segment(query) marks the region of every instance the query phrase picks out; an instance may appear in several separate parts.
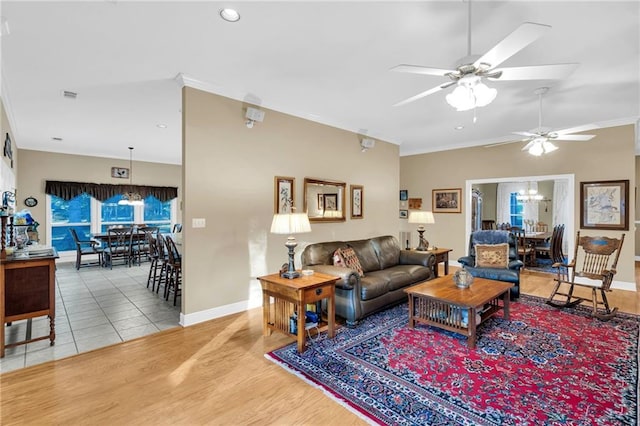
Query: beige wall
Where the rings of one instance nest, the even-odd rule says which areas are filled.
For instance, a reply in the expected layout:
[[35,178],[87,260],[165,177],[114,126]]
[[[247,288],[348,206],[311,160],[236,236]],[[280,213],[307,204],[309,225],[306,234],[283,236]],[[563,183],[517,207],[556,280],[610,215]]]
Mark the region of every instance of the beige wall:
[[[24,199],[30,196],[34,197],[39,201],[37,206],[29,209],[36,220],[40,223],[39,234],[41,244],[48,244],[45,238],[46,221],[45,180],[71,181],[114,184],[126,184],[130,180],[111,178],[111,167],[129,167],[129,160],[124,160],[74,155],[28,150],[20,150],[20,167],[17,179],[18,185],[16,205],[17,210],[25,209]],[[177,186],[179,197],[181,193],[181,166],[175,165],[134,161],[133,166],[134,172],[132,176],[133,184],[164,186]],[[181,213],[178,207],[178,222],[181,218]]]
[[[286,260],[285,236],[269,233],[274,207],[274,176],[290,176],[295,178],[296,206],[302,211],[303,179],[307,177],[335,180],[364,186],[364,219],[335,223],[311,223],[312,233],[296,235],[299,242],[296,259],[305,243],[341,239],[355,239],[387,234],[397,236],[399,227],[397,201],[399,186],[399,150],[397,145],[377,141],[376,147],[362,154],[357,134],[265,109],[264,123],[256,123],[252,129],[246,128],[244,116],[247,104],[187,87],[183,90],[183,126],[184,218],[184,248],[185,252],[183,313],[190,314],[232,305],[239,311],[248,300],[261,305],[260,287],[256,277],[276,272]],[[192,218],[206,218],[206,228],[191,228]]]
[[[5,164],[7,168],[11,169],[11,160],[4,155],[4,146],[7,132],[12,142],[13,173],[16,178],[18,167],[18,150],[16,140],[14,137],[4,106],[2,99],[0,97],[0,117],[1,115],[0,124],[0,157]],[[15,188],[8,187],[4,182],[0,182],[0,197],[3,191],[14,191]]]
[[[400,185],[409,190],[409,197],[423,197],[423,209],[431,210],[431,190],[441,188],[462,188],[464,196],[465,181],[470,180],[506,177],[575,174],[575,229],[579,228],[579,182],[587,181],[630,179],[630,197],[634,197],[635,179],[634,127],[629,125],[589,131],[598,136],[588,142],[558,142],[559,149],[549,156],[534,157],[522,152],[520,143],[506,144],[491,148],[479,147],[401,157]],[[435,214],[435,224],[427,226],[428,238],[435,246],[452,248],[451,259],[455,260],[466,253],[465,211],[460,214]],[[615,281],[634,282],[634,267],[635,237],[632,223],[629,231],[625,231],[626,236]],[[582,235],[619,236],[622,232],[583,230]],[[630,218],[635,217],[635,207],[633,202],[629,202]],[[414,229],[405,222],[404,229]]]
[[[635,156],[635,169],[636,185],[630,187],[630,196],[632,196],[635,201],[635,221],[640,222],[640,200],[637,193],[637,182],[640,182],[640,156]],[[638,224],[634,224],[635,226],[635,255],[638,260],[640,260],[640,227]],[[640,131],[640,128],[637,130]]]

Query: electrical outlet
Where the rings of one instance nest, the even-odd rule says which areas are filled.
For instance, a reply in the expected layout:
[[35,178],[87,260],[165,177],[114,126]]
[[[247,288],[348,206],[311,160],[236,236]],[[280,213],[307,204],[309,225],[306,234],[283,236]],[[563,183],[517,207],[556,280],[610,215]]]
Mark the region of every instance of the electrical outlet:
[[192,228],[202,228],[206,227],[206,219],[204,218],[193,218],[192,221]]

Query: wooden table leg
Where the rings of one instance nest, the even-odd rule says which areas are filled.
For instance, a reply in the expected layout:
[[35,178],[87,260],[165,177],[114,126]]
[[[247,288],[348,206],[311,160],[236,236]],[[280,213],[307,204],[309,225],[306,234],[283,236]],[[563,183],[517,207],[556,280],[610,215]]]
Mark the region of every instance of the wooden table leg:
[[408,296],[408,306],[409,314],[408,327],[410,328],[414,328],[415,324],[414,319],[414,298],[410,293]]
[[331,298],[330,296],[328,302],[328,307],[327,311],[328,315],[328,335],[330,338],[334,338],[335,334],[335,298],[332,294]]
[[448,252],[444,254],[444,269],[445,275],[448,275],[449,273],[449,259]]
[[269,321],[270,301],[270,297],[264,290],[263,292],[263,336],[267,336],[271,335],[271,330],[268,325]]
[[297,348],[299,353],[306,351],[305,340],[305,333],[306,313],[305,311],[306,305],[303,300],[298,302],[297,311]]
[[469,349],[474,349],[476,345],[476,331],[477,327],[476,320],[476,308],[468,308],[468,319],[469,335],[467,344]]
[[509,320],[510,318],[510,290],[508,290],[504,293],[503,300],[503,309],[504,315],[503,315],[505,320]]

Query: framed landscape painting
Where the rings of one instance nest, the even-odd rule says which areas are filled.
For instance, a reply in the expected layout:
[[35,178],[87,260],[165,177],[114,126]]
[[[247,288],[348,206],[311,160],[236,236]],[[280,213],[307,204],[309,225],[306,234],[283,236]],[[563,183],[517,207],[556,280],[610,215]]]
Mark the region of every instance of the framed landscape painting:
[[628,209],[629,187],[629,180],[617,180],[611,181],[581,182],[580,187],[581,210],[580,219],[580,228],[585,229],[620,230],[629,230],[629,213]]
[[461,213],[461,188],[457,188],[455,189],[436,189],[432,190],[432,199],[433,213]]

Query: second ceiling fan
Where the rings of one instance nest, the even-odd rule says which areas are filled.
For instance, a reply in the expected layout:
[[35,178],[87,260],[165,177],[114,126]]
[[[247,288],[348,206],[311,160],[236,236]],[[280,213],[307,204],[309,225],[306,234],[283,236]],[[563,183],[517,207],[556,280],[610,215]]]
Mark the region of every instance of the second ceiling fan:
[[539,156],[556,150],[558,148],[551,142],[556,140],[561,141],[588,141],[596,135],[576,135],[571,133],[582,130],[579,128],[575,128],[553,131],[542,127],[542,95],[546,93],[549,89],[548,87],[540,87],[533,92],[539,97],[539,114],[538,127],[537,131],[531,132],[524,131],[518,132],[513,132],[514,134],[527,137],[522,140],[528,142],[521,150],[526,151],[535,156]]
[[463,111],[489,104],[496,96],[497,92],[482,83],[483,79],[498,81],[503,80],[552,80],[565,78],[579,65],[575,63],[517,67],[496,68],[503,62],[536,40],[552,27],[546,25],[528,22],[523,23],[514,31],[479,58],[471,56],[471,0],[468,0],[468,43],[467,56],[459,61],[459,65],[454,70],[403,64],[393,67],[390,71],[447,77],[451,80],[399,102],[393,106],[404,105],[440,91],[457,84],[456,90],[447,95],[447,102],[459,111]]

